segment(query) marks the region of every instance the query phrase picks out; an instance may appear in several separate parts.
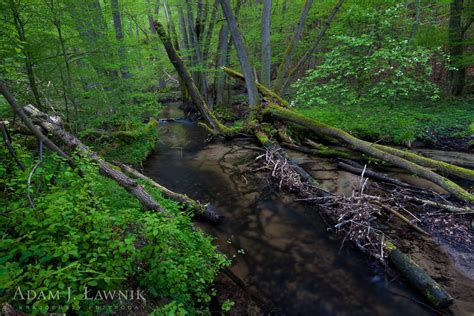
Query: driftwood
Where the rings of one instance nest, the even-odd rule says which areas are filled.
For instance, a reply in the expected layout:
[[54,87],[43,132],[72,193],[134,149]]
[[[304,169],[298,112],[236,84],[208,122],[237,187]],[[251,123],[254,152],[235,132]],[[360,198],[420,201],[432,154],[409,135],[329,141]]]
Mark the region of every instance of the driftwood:
[[189,210],[194,212],[197,216],[201,217],[207,221],[214,223],[217,223],[223,220],[223,216],[219,215],[209,203],[204,205],[190,198],[186,195],[177,193],[172,191],[165,187],[159,184],[150,178],[146,176],[134,169],[124,164],[118,162],[114,162],[122,171],[130,175],[131,177],[143,180],[152,186],[160,190],[165,197],[169,198],[181,203]]
[[425,235],[429,235],[427,232],[418,226],[414,224],[406,217],[402,214],[390,207],[380,202],[375,202],[375,204],[379,205],[381,208],[389,212],[407,224],[415,230]]

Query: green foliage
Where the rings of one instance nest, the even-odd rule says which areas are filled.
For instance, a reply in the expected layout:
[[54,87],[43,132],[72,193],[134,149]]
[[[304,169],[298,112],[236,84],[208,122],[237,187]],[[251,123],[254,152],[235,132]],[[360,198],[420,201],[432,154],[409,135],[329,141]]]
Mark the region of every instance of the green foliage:
[[306,116],[345,130],[357,136],[368,140],[377,141],[393,142],[397,144],[401,144],[406,141],[418,140],[428,142],[435,142],[440,137],[466,137],[470,135],[468,129],[474,120],[474,108],[471,100],[463,101],[439,101],[435,103],[406,101],[397,103],[396,107],[383,103],[379,103],[349,106],[339,106],[329,104],[311,107],[301,107],[296,109]]
[[[15,146],[20,158],[27,166],[27,171],[23,172],[8,158],[8,150],[0,147],[0,182],[2,215],[0,219],[0,271],[2,271],[0,295],[2,301],[8,301],[21,310],[35,314],[49,312],[63,312],[75,310],[82,314],[110,313],[126,304],[144,304],[140,301],[128,302],[87,300],[85,296],[92,297],[99,291],[128,290],[144,290],[146,300],[166,299],[182,309],[192,313],[206,309],[213,291],[209,289],[219,269],[227,264],[226,258],[217,253],[209,237],[193,229],[190,218],[181,212],[177,203],[163,199],[160,193],[155,190],[150,190],[168,211],[168,215],[142,211],[138,202],[114,182],[98,175],[96,167],[82,158],[79,166],[87,174],[83,179],[66,167],[63,159],[49,154],[44,157],[44,162],[33,175],[29,190],[34,204],[32,208],[27,198],[27,177],[35,161],[33,156],[19,146]],[[26,299],[28,289],[36,291],[37,297],[31,300]],[[25,299],[18,294],[19,287]],[[43,293],[47,298],[41,298],[39,293]]]
[[436,51],[420,47],[413,46],[393,32],[393,27],[401,17],[401,6],[396,6],[382,12],[374,10],[368,10],[358,16],[365,22],[366,30],[362,34],[352,35],[334,35],[334,48],[326,54],[323,63],[312,70],[308,71],[306,77],[294,84],[298,91],[295,100],[296,104],[312,106],[317,105],[336,104],[351,105],[377,101],[385,101],[393,104],[401,99],[422,97],[433,100],[438,100],[440,91],[438,87],[429,80],[432,70],[430,62]]

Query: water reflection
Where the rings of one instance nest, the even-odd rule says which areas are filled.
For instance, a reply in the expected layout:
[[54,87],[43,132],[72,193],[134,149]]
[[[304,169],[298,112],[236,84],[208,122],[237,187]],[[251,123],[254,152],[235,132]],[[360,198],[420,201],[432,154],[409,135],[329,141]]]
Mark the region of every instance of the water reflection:
[[[341,247],[341,241],[331,235],[313,207],[292,201],[291,197],[273,192],[265,182],[255,180],[250,173],[242,175],[239,168],[253,158],[246,151],[219,144],[205,145],[206,132],[193,123],[182,122],[162,125],[163,131],[157,154],[152,156],[144,165],[146,174],[174,190],[211,203],[227,218],[222,225],[215,227],[203,225],[204,229],[216,237],[221,250],[230,256],[235,255],[232,271],[248,284],[273,302],[275,313],[292,315],[430,315],[430,311],[406,297],[422,300],[397,280],[387,281],[384,273],[379,274],[371,267],[368,259],[350,247]],[[246,254],[238,253],[241,248]]]

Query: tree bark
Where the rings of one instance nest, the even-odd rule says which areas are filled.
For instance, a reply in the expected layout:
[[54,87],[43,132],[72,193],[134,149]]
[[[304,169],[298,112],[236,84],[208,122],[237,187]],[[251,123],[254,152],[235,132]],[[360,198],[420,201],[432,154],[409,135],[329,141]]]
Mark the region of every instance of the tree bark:
[[[23,110],[17,103],[15,99],[11,94],[5,82],[0,79],[0,93],[3,95],[14,111],[21,119],[26,126],[40,142],[44,143],[44,145],[61,156],[65,158],[72,169],[76,169],[76,165],[72,159],[54,143],[36,127]],[[82,176],[82,173],[79,169],[78,173]]]
[[245,81],[248,95],[249,104],[250,108],[254,108],[258,103],[259,96],[257,90],[255,77],[247,52],[242,36],[237,25],[237,22],[230,5],[229,0],[219,0],[220,2],[230,30],[237,53],[242,70],[245,77]]
[[284,84],[281,85],[280,89],[279,94],[283,96],[285,94],[286,88],[291,78],[295,73],[301,69],[301,68],[309,59],[314,54],[320,43],[325,34],[329,28],[332,22],[340,8],[343,4],[345,0],[339,0],[331,12],[330,15],[322,27],[316,38],[309,49],[298,62],[294,68],[292,68],[287,77]]
[[451,92],[454,96],[462,95],[465,85],[466,69],[463,63],[464,47],[464,35],[462,25],[462,15],[464,0],[452,0],[450,7],[449,28],[449,37],[448,41],[449,47],[450,60],[451,66],[455,69],[450,70]]
[[369,142],[357,138],[344,131],[305,117],[293,111],[274,105],[268,105],[264,111],[267,114],[282,120],[292,122],[304,126],[316,134],[328,136],[341,140],[351,146],[353,149],[390,163],[394,165],[407,170],[440,186],[457,198],[470,203],[474,203],[474,195],[466,191],[458,185],[450,180],[441,176],[426,168],[418,165],[412,162],[397,156],[388,153],[379,149]]
[[219,122],[210,110],[206,102],[201,95],[186,67],[174,48],[169,37],[160,23],[155,21],[154,25],[167,53],[170,60],[179,75],[183,81],[194,103],[198,108],[203,116],[214,131],[225,134],[229,132],[229,129]]
[[213,223],[217,223],[223,220],[223,216],[216,213],[212,206],[208,205],[210,204],[203,205],[185,195],[174,192],[163,186],[159,184],[150,178],[146,176],[134,169],[126,165],[119,163],[114,163],[120,167],[122,171],[130,175],[131,177],[143,180],[152,186],[160,190],[165,197],[176,201],[183,204],[187,209],[193,212],[197,215],[200,216],[208,221]]
[[111,0],[112,13],[115,33],[118,43],[119,47],[118,51],[120,60],[120,65],[121,63],[120,70],[123,79],[129,79],[130,77],[129,71],[128,67],[126,63],[126,53],[125,49],[123,45],[123,41],[124,37],[122,27],[122,23],[119,9],[119,5],[118,0]]
[[261,39],[261,80],[263,84],[269,88],[271,88],[271,46],[270,35],[271,20],[272,4],[272,0],[263,0],[263,9],[262,20]]

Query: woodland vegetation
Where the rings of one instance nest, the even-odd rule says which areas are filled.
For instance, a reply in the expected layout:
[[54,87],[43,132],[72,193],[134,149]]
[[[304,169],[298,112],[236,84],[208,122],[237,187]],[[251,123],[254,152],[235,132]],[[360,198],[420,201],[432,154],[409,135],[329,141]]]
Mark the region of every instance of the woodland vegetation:
[[[75,312],[80,314],[115,313],[123,307],[114,302],[84,300],[84,287],[97,291],[121,288],[146,289],[146,300],[140,310],[155,315],[207,314],[216,291],[212,287],[219,273],[227,268],[231,261],[219,252],[211,237],[193,225],[194,215],[215,224],[222,220],[217,210],[168,189],[137,171],[160,139],[158,118],[167,100],[179,99],[189,115],[207,129],[213,141],[249,136],[266,151],[266,165],[281,184],[304,199],[321,202],[342,233],[371,256],[385,258],[401,271],[435,308],[450,306],[453,298],[382,234],[369,230],[365,236],[354,233],[345,220],[356,209],[368,223],[374,213],[383,209],[396,215],[407,202],[460,214],[469,224],[472,219],[474,169],[423,156],[410,149],[426,147],[472,153],[474,129],[474,0],[386,0],[136,0],[0,0],[0,123],[3,140],[0,150],[0,272],[0,298],[5,307],[28,313]],[[342,200],[324,188],[296,162],[287,157],[285,149],[301,151],[313,156],[337,159],[345,168],[406,189],[407,185],[366,168],[390,165],[432,182],[447,192],[440,200],[418,188],[409,187],[411,196],[394,192],[391,204],[376,196],[361,194],[349,201],[355,208],[330,208]],[[73,293],[73,299],[63,295],[54,300],[13,300],[20,286],[22,291]],[[227,313],[234,303],[226,300],[218,312]],[[427,233],[401,214],[402,220],[423,234]],[[365,238],[370,238],[370,245],[361,247]]]

